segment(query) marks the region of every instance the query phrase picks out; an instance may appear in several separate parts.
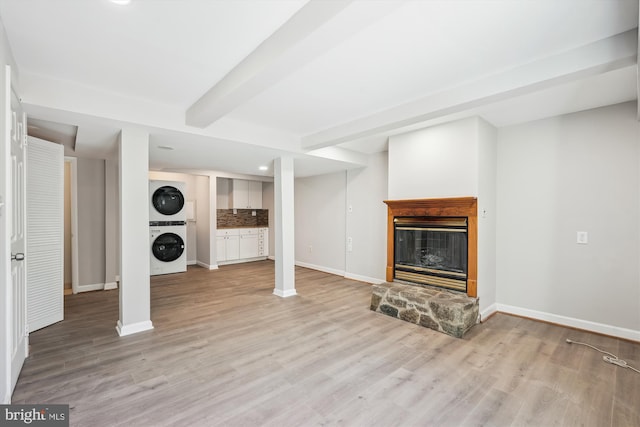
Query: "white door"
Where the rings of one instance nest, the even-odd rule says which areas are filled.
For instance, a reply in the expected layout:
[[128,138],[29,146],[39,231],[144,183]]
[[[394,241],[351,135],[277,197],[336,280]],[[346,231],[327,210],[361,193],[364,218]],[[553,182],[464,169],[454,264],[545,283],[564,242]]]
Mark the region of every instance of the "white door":
[[10,120],[11,156],[11,222],[11,275],[12,279],[11,296],[11,336],[11,391],[14,388],[28,352],[28,333],[26,323],[27,319],[26,286],[26,265],[25,254],[26,250],[25,203],[25,133],[26,123],[25,116],[20,103],[15,94],[11,89],[11,69],[7,67],[5,79],[5,87],[6,93],[11,92],[11,109],[5,120]]
[[27,251],[29,258],[27,265],[27,307],[29,332],[32,332],[62,320],[64,311],[64,146],[36,138],[28,137],[27,148],[26,188],[27,236]]

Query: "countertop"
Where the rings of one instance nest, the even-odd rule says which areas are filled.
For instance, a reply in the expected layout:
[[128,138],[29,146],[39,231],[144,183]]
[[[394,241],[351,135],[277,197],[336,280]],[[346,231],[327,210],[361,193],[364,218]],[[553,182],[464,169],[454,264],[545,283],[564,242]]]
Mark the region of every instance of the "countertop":
[[229,226],[217,227],[217,229],[238,229],[257,228],[268,228],[268,226],[264,226],[252,225],[250,226]]

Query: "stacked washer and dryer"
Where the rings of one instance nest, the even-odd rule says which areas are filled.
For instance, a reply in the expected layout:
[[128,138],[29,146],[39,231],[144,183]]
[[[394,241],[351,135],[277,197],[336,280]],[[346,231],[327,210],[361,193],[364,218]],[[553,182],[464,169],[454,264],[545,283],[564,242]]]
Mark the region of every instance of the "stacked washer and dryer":
[[150,206],[149,222],[150,228],[150,275],[159,275],[187,271],[185,238],[187,234],[185,200],[184,196],[187,184],[181,182],[150,180],[149,184]]

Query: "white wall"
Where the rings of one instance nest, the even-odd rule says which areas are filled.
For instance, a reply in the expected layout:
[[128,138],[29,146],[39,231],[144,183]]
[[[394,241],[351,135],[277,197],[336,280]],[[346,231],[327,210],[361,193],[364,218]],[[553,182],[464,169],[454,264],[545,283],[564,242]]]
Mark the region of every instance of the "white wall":
[[[602,324],[634,331],[629,338],[640,339],[639,220],[639,129],[634,102],[499,129],[498,135],[498,157],[497,300],[508,309],[517,306],[524,315],[553,315],[549,320],[583,321],[577,325],[619,335]],[[576,231],[588,231],[588,245],[576,245]]]
[[196,176],[195,182],[196,196],[196,214],[197,218],[196,225],[196,244],[197,264],[206,268],[217,265],[215,259],[211,257],[210,252],[211,246],[215,247],[215,244],[211,245],[210,238],[211,229],[210,212],[212,208],[215,212],[215,206],[210,208],[210,188],[209,190],[210,178],[207,176]]
[[396,136],[389,137],[389,162],[388,195],[390,200],[477,196],[478,186],[478,118],[470,118]]
[[117,158],[110,158],[105,160],[105,254],[106,258],[105,263],[105,288],[113,288],[116,286],[117,278],[120,274],[120,268],[119,264],[120,256],[120,241],[119,206],[120,202],[119,187],[119,167]]
[[106,259],[105,242],[105,161],[100,159],[77,158],[77,168],[78,252],[78,285],[83,286],[104,284]]
[[497,281],[496,272],[496,261],[497,191],[496,187],[497,181],[497,129],[482,119],[478,119],[478,201],[478,273],[477,290],[480,303],[480,313],[495,310]]
[[295,259],[297,264],[343,275],[345,270],[346,188],[346,172],[337,173],[296,179],[294,192],[295,202]]
[[268,210],[269,238],[269,243],[268,252],[269,256],[273,256],[275,253],[275,230],[274,207],[274,182],[263,182],[262,187],[263,197],[263,208]]
[[368,166],[364,168],[347,171],[347,193],[346,236],[352,238],[352,252],[346,251],[346,277],[373,283],[380,283],[385,281],[386,272],[387,218],[387,207],[383,201],[387,199],[387,179],[388,157],[386,152],[370,155]]

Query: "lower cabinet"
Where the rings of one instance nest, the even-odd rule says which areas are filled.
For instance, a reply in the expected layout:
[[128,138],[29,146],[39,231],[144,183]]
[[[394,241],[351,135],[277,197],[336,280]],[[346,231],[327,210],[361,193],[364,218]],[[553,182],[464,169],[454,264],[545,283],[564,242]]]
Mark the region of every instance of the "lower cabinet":
[[229,261],[236,260],[240,258],[240,239],[239,235],[227,235],[223,236],[216,236],[217,258],[217,262],[224,261]]
[[239,262],[254,261],[258,258],[263,259],[267,257],[268,253],[268,228],[243,228],[239,229],[217,229],[216,242],[217,261],[219,264]]
[[240,242],[239,246],[240,258],[254,258],[259,256],[258,243],[258,229],[240,229]]
[[269,247],[268,232],[268,228],[258,228],[258,256],[262,256],[267,257],[268,255]]

